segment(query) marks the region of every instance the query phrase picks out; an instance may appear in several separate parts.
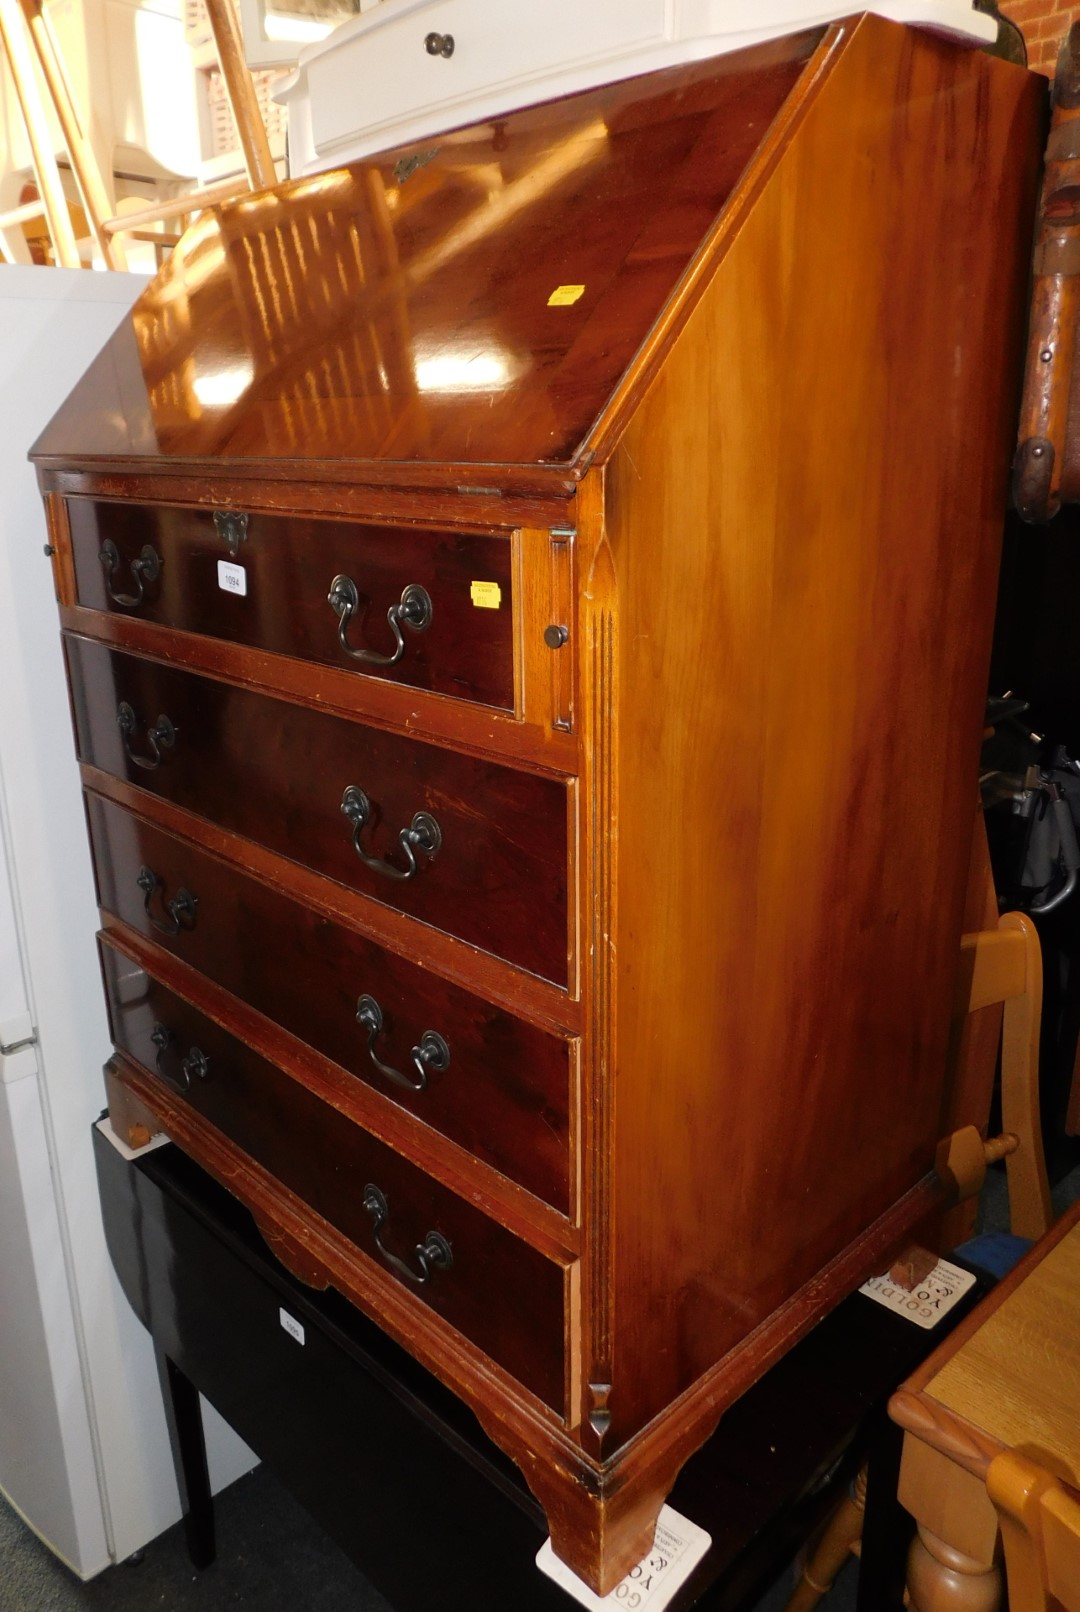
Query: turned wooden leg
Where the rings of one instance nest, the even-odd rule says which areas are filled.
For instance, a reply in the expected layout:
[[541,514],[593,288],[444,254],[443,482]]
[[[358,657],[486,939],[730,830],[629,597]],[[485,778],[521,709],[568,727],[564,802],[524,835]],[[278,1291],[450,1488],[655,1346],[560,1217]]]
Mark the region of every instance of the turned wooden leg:
[[961,1465],[959,1460],[926,1443],[908,1431],[904,1439],[899,1488],[900,1501],[916,1520],[918,1533],[908,1556],[907,1588],[912,1612],[995,1612],[1002,1606],[1002,1577],[997,1565],[999,1532],[997,1516],[981,1477]]
[[912,1612],[997,1612],[1002,1605],[1002,1575],[995,1561],[989,1564],[965,1555],[920,1525],[911,1549],[908,1562],[908,1594]]
[[861,1540],[864,1518],[868,1472],[864,1466],[858,1473],[850,1491],[846,1492],[829,1519],[818,1543],[804,1566],[800,1581],[783,1612],[811,1612],[821,1598],[830,1590],[837,1575]]

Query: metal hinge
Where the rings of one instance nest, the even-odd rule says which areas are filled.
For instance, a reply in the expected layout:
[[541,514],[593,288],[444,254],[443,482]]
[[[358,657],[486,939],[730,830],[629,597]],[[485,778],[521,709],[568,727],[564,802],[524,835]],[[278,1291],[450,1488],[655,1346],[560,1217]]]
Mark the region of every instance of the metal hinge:
[[[0,1024],[0,1057],[9,1057],[38,1043],[38,1035],[29,1014],[19,1014]],[[13,1037],[10,1042],[4,1042],[2,1037],[5,1032]]]
[[8,1057],[31,1046],[37,1045],[38,1041],[37,1033],[23,1039],[7,1044],[0,1042],[0,1056]]

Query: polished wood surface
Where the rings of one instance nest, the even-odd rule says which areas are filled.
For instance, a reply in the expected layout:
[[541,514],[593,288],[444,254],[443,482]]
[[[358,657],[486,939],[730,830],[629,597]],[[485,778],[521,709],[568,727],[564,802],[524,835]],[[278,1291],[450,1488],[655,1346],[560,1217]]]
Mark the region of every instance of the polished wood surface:
[[[508,536],[308,520],[256,514],[246,520],[234,556],[206,510],[71,501],[69,505],[78,604],[292,656],[302,657],[424,689],[512,710],[515,704],[512,615],[511,544]],[[349,647],[386,657],[396,644],[386,617],[408,587],[424,587],[431,604],[431,623],[418,632],[403,624],[404,653],[396,666],[384,667],[351,659],[339,642],[339,616],[327,601],[332,582],[342,573],[356,584],[360,607],[346,626]],[[141,580],[131,571],[147,545],[153,550],[161,571],[153,580]],[[220,564],[238,566],[246,592],[240,597],[221,584]],[[105,543],[114,543],[120,563],[108,578],[100,557]]]
[[[126,868],[148,833],[173,837],[151,911],[196,885],[176,844],[235,866],[218,888],[263,916],[309,907],[300,936],[349,931],[332,999],[355,1012],[351,963],[361,945],[387,988],[411,967],[436,982],[429,1003],[514,1019],[511,1044],[482,1079],[520,1085],[497,1099],[498,1141],[447,1108],[438,1127],[356,1075],[298,997],[310,966],[271,1004],[276,963],[214,962],[198,931],[150,939],[130,882],[99,867],[109,938],[188,1024],[237,1047],[237,1086],[187,1099],[155,1075],[145,1043],[117,1055],[110,1078],[118,1117],[159,1125],[245,1202],[291,1269],[347,1295],[456,1391],[529,1478],[563,1559],[604,1591],[643,1553],[678,1470],[734,1400],[865,1276],[885,1268],[946,1194],[936,1160],[1020,333],[1041,107],[1039,81],[1008,65],[869,16],[793,41],[583,96],[440,139],[434,157],[391,180],[387,158],[222,210],[194,233],[39,445],[90,815],[128,813],[143,826],[105,833]],[[306,521],[317,620],[325,597],[317,522],[411,534],[509,545],[514,709],[305,658],[304,604],[283,638],[213,636],[181,597],[157,620],[103,606],[73,554],[84,500],[186,513],[248,511],[276,567]],[[386,1150],[427,1202],[460,1204],[562,1284],[560,1398],[549,1341],[506,1319],[453,1325],[332,1222],[338,1188],[283,1160],[287,1140],[249,1111],[265,1078],[283,1111],[318,1102],[327,1146]],[[357,858],[339,803],[348,783],[369,791],[381,814],[360,845],[388,857],[418,809],[438,819],[445,843],[408,884],[391,887]],[[439,362],[526,354],[510,385],[475,391],[426,361]],[[144,762],[160,714],[177,730],[153,770],[128,759],[116,716],[121,700],[137,715],[130,741]],[[537,1096],[550,1093],[559,1049],[557,1134],[523,1167]],[[526,1026],[553,1039],[527,1073],[514,1073]],[[346,354],[338,368],[313,369],[333,340]],[[580,1036],[564,1089],[561,1049]]]
[[[87,639],[66,639],[74,692],[80,758],[337,879],[559,983],[567,979],[567,801],[563,784],[468,758],[187,674],[151,661],[110,653]],[[443,842],[433,858],[418,852],[416,878],[403,883],[365,865],[354,850],[352,829],[341,808],[346,788],[361,788],[374,810],[360,837],[364,851],[402,872],[409,867],[397,840],[419,811],[429,812],[439,825]],[[138,764],[154,760],[149,731],[163,714],[173,724],[177,738],[152,768]],[[134,712],[136,724],[127,744],[117,719],[122,703]]]
[[[983,119],[1003,65],[867,24],[831,71],[606,468],[606,526],[589,586],[597,633],[610,632],[609,673],[622,719],[612,745],[619,837],[598,893],[616,935],[663,936],[660,947],[617,946],[609,962],[619,1072],[611,1188],[612,1315],[636,1314],[589,1380],[608,1383],[614,1442],[701,1375],[818,1267],[827,1250],[875,1215],[930,1164],[939,1127],[1012,430],[1005,374],[1015,378],[1026,272],[1021,254],[973,263],[968,232],[988,165],[1003,178],[1018,242],[1031,215],[1033,171],[1016,167],[1019,119],[1030,151],[1039,134],[1038,87],[1019,83],[1010,114]],[[682,856],[656,830],[654,783],[662,779],[665,820],[679,825]],[[902,139],[871,109],[904,104]],[[793,219],[829,220],[793,247]],[[936,240],[934,275],[926,276],[926,238]],[[658,1080],[671,1100],[651,1102]],[[673,541],[651,541],[662,522]]]
[[[37,443],[38,456],[70,462],[216,456],[238,461],[384,460],[472,464],[569,462],[640,347],[802,71],[820,35],[816,31],[765,47],[592,90],[213,209],[193,226],[88,376],[89,411],[78,398],[65,405]],[[581,285],[580,297],[551,302],[560,287]]]
[[1045,1253],[1024,1281],[929,1375],[921,1392],[976,1427],[1003,1448],[1023,1446],[1068,1483],[1080,1486],[1080,1232],[1076,1228]]
[[[557,1411],[564,1403],[563,1332],[564,1272],[464,1201],[458,1200],[323,1100],[267,1062],[157,982],[114,944],[103,940],[101,951],[114,1042],[157,1080],[162,1081],[352,1241],[369,1258],[381,1263],[363,1201],[369,1182],[384,1192],[391,1214],[382,1236],[392,1252],[419,1272],[415,1247],[433,1231],[443,1234],[453,1250],[452,1269],[437,1269],[423,1286],[411,1282],[407,1289],[471,1338]],[[183,1065],[196,1047],[207,1057],[207,1074],[186,1076]],[[159,1050],[150,1038],[159,1024],[168,1034],[168,1046]],[[302,1149],[294,1144],[298,1133],[305,1137]]]
[[[93,795],[86,796],[100,906],[159,947],[165,948],[394,1102],[568,1214],[570,1207],[570,1049],[566,1041],[544,1032],[421,969],[350,929],[218,859]],[[367,1052],[368,1034],[357,1022],[357,1002],[370,994],[380,1006],[384,1027],[374,1046],[378,1060],[416,1081],[412,1050],[425,1030],[436,1030],[447,1042],[451,1060],[446,1071],[432,1071],[424,1091],[405,1090],[380,1071]],[[197,903],[190,917],[167,907],[185,889]],[[138,875],[147,867],[155,881],[149,902]]]

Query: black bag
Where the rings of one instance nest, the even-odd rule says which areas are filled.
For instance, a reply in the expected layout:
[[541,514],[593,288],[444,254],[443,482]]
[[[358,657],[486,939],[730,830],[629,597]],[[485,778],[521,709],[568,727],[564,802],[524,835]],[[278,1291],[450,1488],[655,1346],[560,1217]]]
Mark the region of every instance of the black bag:
[[1050,766],[1038,769],[1038,777],[1019,810],[1027,810],[1028,824],[1024,860],[1019,879],[1022,906],[1030,913],[1048,913],[1061,905],[1073,894],[1080,871],[1080,852],[1076,826],[1080,819],[1080,766],[1068,757],[1063,747],[1058,747]]
[[1011,694],[989,701],[980,782],[995,879],[1002,908],[1045,914],[1061,906],[1073,893],[1080,878],[1080,849],[1077,826],[1080,822],[1080,765],[1071,759],[1062,745],[1050,750],[1043,736],[1031,731],[1027,721],[1028,703]]

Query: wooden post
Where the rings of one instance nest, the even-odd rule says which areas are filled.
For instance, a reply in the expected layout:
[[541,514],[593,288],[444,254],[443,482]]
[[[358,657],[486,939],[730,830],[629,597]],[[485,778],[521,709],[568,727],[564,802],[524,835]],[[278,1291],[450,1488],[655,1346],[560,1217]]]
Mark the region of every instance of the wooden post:
[[1005,1001],[1001,1058],[1002,1129],[1019,1137],[1020,1146],[1006,1160],[1011,1232],[1034,1240],[1044,1235],[1054,1221],[1042,1139],[1039,1082],[1039,1046],[1042,999],[1042,961],[1038,934],[1030,917],[1010,911],[999,919],[1001,935],[1008,935],[1020,951],[1024,970],[1024,990]]
[[62,129],[70,160],[95,240],[107,267],[113,269],[126,269],[127,263],[122,246],[107,235],[103,227],[104,220],[113,211],[95,158],[80,121],[50,27],[39,0],[20,0],[27,27]]
[[234,0],[206,0],[206,7],[229,102],[238,131],[249,181],[253,191],[271,187],[277,183],[276,171],[250,72],[244,58],[242,37]]
[[7,55],[30,145],[33,167],[56,257],[61,266],[77,268],[81,265],[66,199],[63,192],[45,115],[34,77],[33,61],[26,36],[24,20],[18,0],[0,0],[0,41]]

